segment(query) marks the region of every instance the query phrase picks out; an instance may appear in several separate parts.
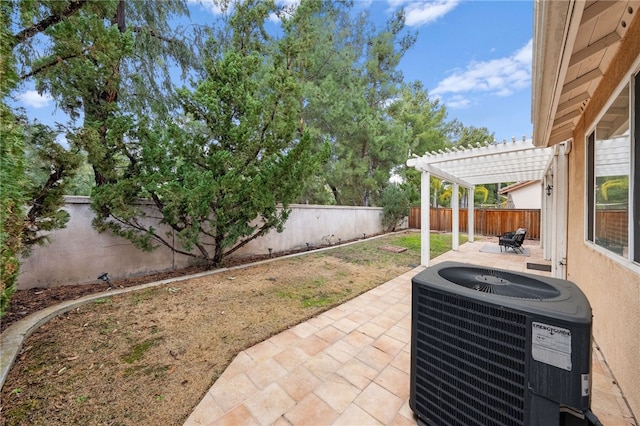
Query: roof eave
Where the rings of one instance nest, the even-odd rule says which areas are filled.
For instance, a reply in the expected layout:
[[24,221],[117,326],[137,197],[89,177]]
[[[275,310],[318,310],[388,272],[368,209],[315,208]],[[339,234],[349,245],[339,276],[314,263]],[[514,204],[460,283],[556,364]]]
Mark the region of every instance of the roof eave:
[[550,146],[563,140],[550,140],[555,116],[577,34],[580,21],[585,5],[584,1],[571,0],[567,1],[552,1],[536,0],[534,6],[533,72],[532,103],[533,143],[537,146]]

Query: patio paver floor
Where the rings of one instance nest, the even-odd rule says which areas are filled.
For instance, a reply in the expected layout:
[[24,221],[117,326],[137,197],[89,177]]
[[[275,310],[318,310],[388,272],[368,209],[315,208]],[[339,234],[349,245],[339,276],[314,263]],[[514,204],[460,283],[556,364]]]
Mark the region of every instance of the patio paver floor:
[[[425,268],[418,267],[385,283],[358,297],[252,347],[240,353],[211,388],[186,421],[184,426],[207,425],[395,425],[415,425],[416,421],[409,406],[410,337],[411,329],[411,278]],[[604,426],[637,426],[619,389],[616,385],[602,354],[594,343],[592,371],[592,409]],[[431,265],[450,260],[549,276],[548,272],[526,269],[526,262],[544,263],[541,249],[528,241],[531,257],[479,252],[482,247],[494,240],[483,240],[461,245],[459,252],[450,251],[432,260]]]

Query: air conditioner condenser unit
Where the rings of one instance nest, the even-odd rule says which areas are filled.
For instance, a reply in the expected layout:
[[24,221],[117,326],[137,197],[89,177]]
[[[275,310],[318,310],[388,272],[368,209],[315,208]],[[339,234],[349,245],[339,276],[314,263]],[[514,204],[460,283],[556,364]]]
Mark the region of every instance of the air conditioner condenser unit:
[[444,262],[426,269],[412,278],[412,338],[410,404],[420,423],[431,426],[450,425],[470,426],[511,425],[538,426],[599,424],[590,410],[592,313],[588,300],[577,286],[569,281],[454,262]]

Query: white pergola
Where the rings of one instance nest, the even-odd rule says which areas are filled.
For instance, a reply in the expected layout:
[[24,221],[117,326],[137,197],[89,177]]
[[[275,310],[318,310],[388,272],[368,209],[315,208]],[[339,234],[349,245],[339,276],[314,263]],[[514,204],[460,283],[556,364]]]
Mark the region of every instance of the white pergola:
[[[516,182],[530,180],[540,180],[542,186],[551,185],[549,172],[556,149],[535,147],[530,139],[526,140],[480,145],[465,149],[453,148],[425,154],[420,157],[409,158],[406,165],[421,171],[421,264],[429,267],[430,239],[430,177],[433,176],[452,183],[453,187],[452,194],[458,194],[459,185],[469,189],[469,200],[474,200],[475,185],[508,182]],[[454,195],[451,199],[452,209],[452,249],[459,250],[459,199]],[[468,204],[468,227],[469,241],[474,241],[474,216],[473,201]]]

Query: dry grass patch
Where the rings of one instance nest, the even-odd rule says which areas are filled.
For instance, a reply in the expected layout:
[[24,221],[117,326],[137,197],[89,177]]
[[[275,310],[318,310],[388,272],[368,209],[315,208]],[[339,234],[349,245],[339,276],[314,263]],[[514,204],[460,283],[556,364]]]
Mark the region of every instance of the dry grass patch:
[[[332,250],[192,279],[143,290],[102,298],[59,317],[42,326],[28,338],[2,389],[2,423],[7,425],[70,424],[98,425],[181,424],[238,352],[383,283],[417,265],[420,257],[415,243],[420,234],[405,234],[386,237]],[[405,253],[390,253],[377,249],[381,244],[391,244],[409,248]]]

